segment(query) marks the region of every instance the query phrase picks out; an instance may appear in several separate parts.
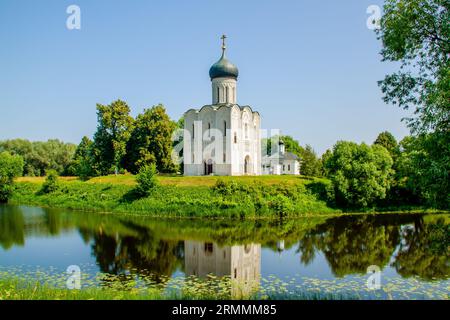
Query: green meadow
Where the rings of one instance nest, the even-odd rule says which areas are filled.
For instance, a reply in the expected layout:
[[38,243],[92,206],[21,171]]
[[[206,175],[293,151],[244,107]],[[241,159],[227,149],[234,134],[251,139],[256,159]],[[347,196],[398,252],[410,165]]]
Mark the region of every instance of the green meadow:
[[340,213],[338,209],[330,207],[327,202],[326,188],[328,180],[315,178],[287,176],[237,177],[198,177],[158,176],[158,185],[148,196],[142,197],[135,193],[135,177],[131,175],[95,177],[87,181],[81,181],[71,177],[63,177],[59,178],[56,190],[49,192],[41,192],[45,178],[20,177],[15,185],[14,193],[9,202],[13,204],[21,204],[89,211],[140,214],[154,216],[177,217],[240,218],[285,218],[309,215],[329,214]]

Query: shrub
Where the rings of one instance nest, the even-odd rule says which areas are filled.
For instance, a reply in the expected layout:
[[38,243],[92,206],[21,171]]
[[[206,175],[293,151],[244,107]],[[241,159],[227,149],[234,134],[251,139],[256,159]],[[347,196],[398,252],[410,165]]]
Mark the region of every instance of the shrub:
[[156,167],[155,163],[150,165],[146,165],[141,167],[138,174],[136,178],[136,180],[138,184],[135,190],[140,196],[148,196],[158,185],[158,181],[156,177],[157,171],[156,172]]
[[335,206],[335,197],[334,188],[332,182],[329,180],[322,179],[307,184],[306,187],[312,195],[316,196],[317,199],[324,201],[330,206]]
[[48,170],[46,179],[41,188],[40,193],[45,194],[51,193],[57,191],[59,188],[58,173],[54,170]]
[[1,153],[0,154],[0,202],[6,202],[11,195],[13,191],[13,182],[15,177],[22,175],[24,164],[22,157],[18,155],[12,155],[6,151]]
[[276,213],[281,217],[285,217],[286,216],[293,211],[293,207],[291,202],[290,199],[283,195],[279,194],[272,198],[269,204],[270,209],[274,211]]
[[364,208],[372,205],[381,199],[384,199],[388,190],[389,190],[393,172],[392,168],[393,162],[392,158],[387,150],[383,147],[379,145],[369,146],[363,143],[359,145],[352,142],[338,141],[334,147],[332,153],[326,160],[324,164],[329,178],[332,182],[334,187],[336,203],[341,206],[352,208]]

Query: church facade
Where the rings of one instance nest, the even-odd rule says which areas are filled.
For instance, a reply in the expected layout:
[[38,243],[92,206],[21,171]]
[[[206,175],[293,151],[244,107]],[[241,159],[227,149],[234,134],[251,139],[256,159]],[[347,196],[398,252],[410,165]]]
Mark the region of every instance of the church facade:
[[261,161],[261,145],[260,128],[261,118],[259,113],[255,111],[249,106],[242,106],[237,103],[237,81],[239,73],[238,68],[227,59],[225,55],[226,48],[225,43],[226,36],[222,36],[222,56],[210,69],[209,73],[212,87],[212,103],[197,109],[190,109],[184,115],[185,122],[184,127],[183,147],[184,169],[184,175],[189,176],[214,175],[260,175],[262,170]]

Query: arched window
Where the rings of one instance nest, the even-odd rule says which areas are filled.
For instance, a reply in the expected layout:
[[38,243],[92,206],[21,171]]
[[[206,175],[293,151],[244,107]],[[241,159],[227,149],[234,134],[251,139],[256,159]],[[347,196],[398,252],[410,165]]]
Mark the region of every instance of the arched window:
[[211,132],[210,128],[211,130],[211,125],[212,124],[208,123],[208,137],[212,136],[211,135],[211,133],[209,132]]
[[226,136],[227,128],[227,123],[228,122],[224,121],[224,136]]
[[194,137],[195,134],[195,128],[193,123],[192,125],[192,137],[194,140],[195,136]]
[[237,134],[238,133],[234,132],[234,142],[236,145],[237,141]]

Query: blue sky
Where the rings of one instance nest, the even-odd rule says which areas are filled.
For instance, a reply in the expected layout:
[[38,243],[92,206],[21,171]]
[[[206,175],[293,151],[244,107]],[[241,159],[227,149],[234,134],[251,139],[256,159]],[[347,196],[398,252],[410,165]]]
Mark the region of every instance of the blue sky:
[[[238,82],[238,104],[250,105],[262,115],[262,128],[275,128],[298,139],[301,144],[311,144],[320,154],[340,139],[372,143],[380,131],[389,130],[399,139],[408,134],[408,130],[400,120],[409,114],[397,107],[384,104],[376,82],[395,69],[394,65],[380,62],[380,44],[373,31],[366,27],[367,7],[373,4],[382,6],[382,1],[368,0],[316,1],[233,0],[221,1],[210,0],[122,1],[93,0],[47,1],[0,0],[0,139],[17,138],[40,140],[56,138],[77,144],[84,135],[92,136],[96,128],[96,103],[106,104],[118,98],[128,101],[134,116],[155,104],[163,103],[171,117],[176,120],[188,109],[211,103],[209,68],[220,56],[220,35],[228,34],[228,57],[241,70]],[[67,30],[66,25],[66,7],[76,3],[81,9],[81,30]]]

